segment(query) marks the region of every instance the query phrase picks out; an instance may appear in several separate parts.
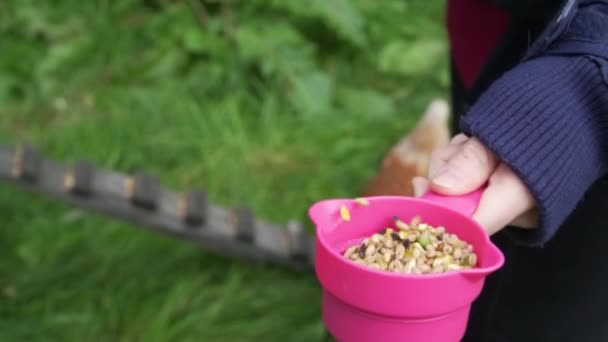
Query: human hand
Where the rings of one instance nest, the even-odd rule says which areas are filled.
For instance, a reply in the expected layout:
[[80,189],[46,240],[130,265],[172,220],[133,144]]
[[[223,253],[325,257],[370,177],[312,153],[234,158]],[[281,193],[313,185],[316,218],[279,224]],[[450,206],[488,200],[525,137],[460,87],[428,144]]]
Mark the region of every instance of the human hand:
[[508,225],[516,226],[522,228],[535,228],[538,220],[535,201],[528,189],[518,176],[489,149],[474,137],[470,138],[461,133],[452,139],[449,145],[433,151],[430,162],[428,178],[416,177],[413,181],[415,196],[419,197],[429,190],[445,195],[462,195],[475,190],[487,183],[487,187],[483,194],[478,207],[473,217],[492,235]]

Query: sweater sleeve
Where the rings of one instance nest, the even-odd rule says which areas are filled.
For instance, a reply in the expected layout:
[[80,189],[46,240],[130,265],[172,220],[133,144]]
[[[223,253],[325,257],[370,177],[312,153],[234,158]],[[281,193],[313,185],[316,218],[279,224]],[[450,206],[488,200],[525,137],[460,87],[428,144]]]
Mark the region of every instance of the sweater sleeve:
[[602,65],[595,59],[582,55],[543,55],[522,63],[506,73],[485,92],[461,120],[461,126],[464,132],[479,138],[519,175],[535,197],[540,215],[539,227],[534,230],[524,230],[511,227],[506,228],[516,242],[530,246],[540,246],[549,241],[581,200],[588,188],[608,171],[608,86],[602,74]]

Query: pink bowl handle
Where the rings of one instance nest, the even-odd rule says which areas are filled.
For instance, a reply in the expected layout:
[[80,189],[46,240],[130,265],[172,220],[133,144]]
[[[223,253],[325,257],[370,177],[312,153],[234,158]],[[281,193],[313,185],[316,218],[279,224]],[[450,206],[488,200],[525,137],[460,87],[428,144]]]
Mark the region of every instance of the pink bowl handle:
[[447,196],[434,193],[430,191],[423,195],[421,199],[427,200],[446,207],[450,208],[470,217],[473,215],[478,205],[484,190],[485,190],[485,186],[484,186],[468,194],[459,196]]
[[316,226],[326,228],[332,226],[339,218],[340,209],[345,203],[347,199],[327,199],[315,203],[309,210],[309,215],[312,220]]

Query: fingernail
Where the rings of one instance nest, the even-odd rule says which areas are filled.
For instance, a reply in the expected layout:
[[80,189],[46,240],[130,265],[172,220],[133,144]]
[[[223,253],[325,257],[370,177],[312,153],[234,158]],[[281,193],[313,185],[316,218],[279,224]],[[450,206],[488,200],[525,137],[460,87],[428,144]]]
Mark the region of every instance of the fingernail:
[[430,181],[436,185],[443,188],[455,188],[460,180],[458,176],[449,168],[445,168],[445,169],[438,172],[438,174]]

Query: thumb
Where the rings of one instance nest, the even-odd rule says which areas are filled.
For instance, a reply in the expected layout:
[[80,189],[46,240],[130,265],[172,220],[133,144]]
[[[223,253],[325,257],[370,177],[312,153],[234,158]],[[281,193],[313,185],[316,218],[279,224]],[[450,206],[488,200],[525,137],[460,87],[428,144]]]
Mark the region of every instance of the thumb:
[[453,154],[445,164],[430,181],[430,186],[431,190],[444,195],[461,195],[475,190],[482,186],[489,178],[497,166],[498,160],[496,156],[476,138],[471,138],[463,144],[459,151]]

